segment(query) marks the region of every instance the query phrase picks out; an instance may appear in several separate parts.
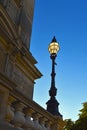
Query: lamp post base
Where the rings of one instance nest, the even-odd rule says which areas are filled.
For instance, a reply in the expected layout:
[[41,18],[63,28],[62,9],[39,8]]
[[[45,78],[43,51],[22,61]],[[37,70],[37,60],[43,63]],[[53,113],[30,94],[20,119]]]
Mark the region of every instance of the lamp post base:
[[59,112],[58,107],[59,103],[58,102],[55,98],[56,97],[51,97],[50,100],[48,100],[47,104],[46,102],[47,106],[47,111],[56,116],[61,116],[62,118],[62,116]]

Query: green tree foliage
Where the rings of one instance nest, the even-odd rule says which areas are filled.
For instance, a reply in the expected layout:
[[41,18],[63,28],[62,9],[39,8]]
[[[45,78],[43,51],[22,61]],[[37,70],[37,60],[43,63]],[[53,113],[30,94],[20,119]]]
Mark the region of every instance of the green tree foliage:
[[73,130],[87,130],[87,117],[83,117],[83,118],[78,119],[75,123],[73,127]]
[[87,102],[85,102],[84,104],[83,102],[83,107],[80,111],[79,118],[87,117]]
[[83,102],[83,107],[80,111],[79,118],[75,123],[74,128],[74,130],[87,130],[87,102],[85,102],[84,104]]
[[65,119],[65,126],[63,130],[72,130],[74,123],[71,119],[67,119],[66,121]]
[[80,111],[78,121],[77,119],[74,123],[71,119],[65,120],[66,124],[64,128],[64,130],[87,130],[87,102],[85,102],[84,104],[83,102],[83,107]]

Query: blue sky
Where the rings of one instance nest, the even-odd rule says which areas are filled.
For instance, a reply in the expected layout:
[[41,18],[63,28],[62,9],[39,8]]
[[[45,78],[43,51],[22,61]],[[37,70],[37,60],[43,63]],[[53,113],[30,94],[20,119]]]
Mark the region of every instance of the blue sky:
[[57,95],[56,97],[60,104],[59,106],[59,110],[62,115],[63,115],[64,119],[70,118],[73,120],[77,120],[79,111],[82,107],[82,103],[87,101],[87,1],[85,0],[36,0],[35,5],[32,33],[31,41],[30,50],[38,62],[39,63],[35,66],[42,72],[43,76],[43,77],[37,80],[34,89],[34,100],[39,104],[46,109],[46,105],[45,103],[50,99],[49,94],[48,92],[50,88],[51,80],[51,75],[50,77],[51,69],[51,64],[50,55],[48,51],[48,46],[52,39],[55,34],[56,38],[60,45],[60,50],[58,53],[56,60],[57,65],[56,68],[56,79]]

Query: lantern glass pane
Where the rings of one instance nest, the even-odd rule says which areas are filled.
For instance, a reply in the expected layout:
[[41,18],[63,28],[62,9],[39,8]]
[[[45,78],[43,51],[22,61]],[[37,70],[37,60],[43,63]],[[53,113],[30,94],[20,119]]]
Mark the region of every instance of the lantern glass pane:
[[50,54],[55,53],[56,55],[59,50],[59,44],[56,42],[52,42],[52,44],[51,42],[48,48],[48,49],[50,53]]

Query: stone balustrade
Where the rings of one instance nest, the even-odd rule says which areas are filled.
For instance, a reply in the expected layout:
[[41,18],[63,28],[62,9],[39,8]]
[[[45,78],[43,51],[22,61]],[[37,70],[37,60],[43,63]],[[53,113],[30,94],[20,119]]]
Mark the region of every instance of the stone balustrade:
[[15,128],[17,128],[21,130],[51,130],[50,125],[52,121],[48,119],[46,115],[47,115],[48,112],[43,109],[45,113],[46,114],[38,112],[39,110],[36,109],[36,110],[30,106],[25,103],[24,103],[17,99],[12,96],[9,96],[8,99],[7,108],[5,116],[5,121],[8,122],[9,125]]
[[57,130],[59,129],[54,129],[54,126],[52,129],[52,125],[53,126],[58,123],[56,121],[58,117],[57,118],[53,116],[48,112],[36,103],[33,101],[26,100],[26,103],[25,100],[24,102],[22,98],[22,101],[20,96],[20,99],[17,98],[12,95],[11,94],[8,98],[8,101],[6,109],[5,117],[5,121],[8,122],[9,126],[22,130]]

